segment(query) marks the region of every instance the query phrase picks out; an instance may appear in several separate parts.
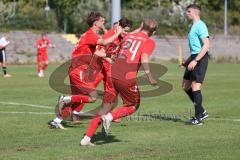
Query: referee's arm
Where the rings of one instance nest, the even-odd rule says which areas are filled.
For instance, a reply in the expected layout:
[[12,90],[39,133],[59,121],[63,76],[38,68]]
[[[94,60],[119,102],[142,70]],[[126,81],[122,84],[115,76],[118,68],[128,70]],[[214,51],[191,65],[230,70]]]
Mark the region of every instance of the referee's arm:
[[196,58],[195,59],[197,62],[201,60],[207,52],[209,50],[210,46],[210,41],[208,37],[202,39],[203,45],[203,46],[200,52]]
[[197,64],[199,60],[200,61],[202,59],[209,49],[210,47],[210,42],[208,37],[204,38],[202,38],[203,46],[200,52],[195,58],[195,59],[191,61],[187,68],[189,69],[187,70],[193,70]]

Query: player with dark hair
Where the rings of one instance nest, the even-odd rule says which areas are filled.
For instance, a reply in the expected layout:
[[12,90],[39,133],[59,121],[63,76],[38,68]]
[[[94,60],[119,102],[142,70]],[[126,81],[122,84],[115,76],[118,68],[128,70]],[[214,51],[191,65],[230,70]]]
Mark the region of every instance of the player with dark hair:
[[[69,74],[72,96],[60,96],[58,101],[58,105],[60,114],[49,124],[53,128],[58,128],[65,129],[61,124],[62,118],[61,114],[64,107],[69,106],[73,109],[77,107],[83,107],[84,103],[92,103],[96,101],[97,97],[96,86],[98,82],[99,84],[100,79],[98,75],[101,70],[101,65],[98,60],[97,56],[105,56],[105,54],[95,50],[97,45],[106,45],[111,42],[118,37],[122,30],[119,26],[116,29],[116,33],[112,36],[107,39],[102,39],[104,38],[99,37],[98,33],[105,28],[104,24],[105,20],[102,15],[98,12],[91,12],[88,17],[86,21],[90,28],[81,36],[72,54],[72,58],[71,63],[69,70]],[[89,70],[90,75],[87,74]]]
[[[100,45],[97,46],[97,50],[101,50],[101,52],[106,52],[107,56],[102,59],[103,68],[102,69],[104,89],[104,97],[113,97],[111,96],[115,94],[114,89],[112,86],[111,79],[110,81],[111,73],[110,67],[112,62],[114,61],[110,58],[117,55],[121,41],[124,37],[130,30],[130,29],[132,26],[132,21],[124,17],[118,21],[116,26],[115,26],[104,34],[102,38],[105,39],[106,39],[114,35],[116,31],[116,27],[120,26],[122,29],[122,31],[120,35],[111,43],[110,43],[107,45],[106,46]],[[82,110],[82,107],[78,107],[74,109],[73,114],[74,121],[77,122],[79,119],[80,118],[76,115],[79,115],[81,110]],[[114,104],[108,104],[112,106]]]
[[184,65],[186,66],[186,69],[183,77],[183,81],[182,85],[184,90],[194,104],[195,110],[195,115],[189,122],[190,124],[195,125],[201,125],[203,120],[207,118],[208,117],[208,113],[204,109],[202,105],[202,98],[201,87],[204,80],[205,74],[207,69],[209,56],[208,51],[210,46],[209,35],[208,30],[206,25],[200,18],[201,11],[201,7],[199,5],[195,4],[190,4],[186,9],[186,14],[188,19],[193,23],[189,33],[188,36],[189,46],[191,55],[188,59]]
[[88,145],[92,146],[91,139],[97,128],[100,124],[102,118],[104,128],[107,135],[109,131],[110,122],[117,119],[133,114],[138,108],[140,104],[140,97],[138,88],[136,78],[140,65],[142,64],[151,84],[155,84],[157,83],[151,74],[149,69],[148,62],[148,58],[152,53],[155,48],[155,42],[149,38],[156,30],[157,22],[154,20],[144,20],[143,27],[140,32],[126,35],[122,41],[120,50],[117,57],[115,61],[111,67],[111,77],[112,83],[114,87],[116,96],[111,100],[115,100],[115,98],[119,93],[123,101],[123,105],[116,110],[110,113],[105,114],[110,111],[107,106],[103,105],[99,112],[99,116],[97,114],[91,122],[87,131],[84,136],[80,142],[80,145],[84,146],[88,146]]
[[35,45],[37,48],[37,56],[38,72],[38,77],[44,77],[44,72],[48,65],[48,60],[47,47],[51,47],[53,48],[56,46],[52,44],[47,38],[45,33],[42,33],[41,35],[41,39],[37,40],[36,45]]

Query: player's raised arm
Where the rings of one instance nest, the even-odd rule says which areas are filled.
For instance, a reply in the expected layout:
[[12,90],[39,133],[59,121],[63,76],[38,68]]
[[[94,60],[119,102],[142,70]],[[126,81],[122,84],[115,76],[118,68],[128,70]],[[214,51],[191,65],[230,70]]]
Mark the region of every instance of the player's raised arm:
[[50,42],[49,47],[53,48],[57,47],[53,44],[51,43]]
[[99,57],[106,57],[106,53],[104,49],[102,47],[99,51],[98,48],[94,53],[94,55],[97,55]]
[[106,39],[100,38],[97,42],[98,45],[106,45],[114,41],[114,39],[115,39],[120,35],[122,31],[122,27],[118,26],[116,27],[116,31],[114,35]]

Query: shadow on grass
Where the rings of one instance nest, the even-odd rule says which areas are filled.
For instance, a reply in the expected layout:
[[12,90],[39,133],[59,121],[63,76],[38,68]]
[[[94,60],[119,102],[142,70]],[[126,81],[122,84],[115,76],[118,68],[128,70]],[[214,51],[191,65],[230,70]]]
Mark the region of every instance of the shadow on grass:
[[111,135],[111,134],[106,137],[102,132],[97,132],[97,134],[95,134],[92,138],[92,142],[93,142],[97,145],[101,145],[111,143],[122,142],[118,139],[115,139],[117,138],[113,135]]
[[179,117],[180,116],[172,115],[162,114],[158,113],[160,114],[139,114],[127,117],[126,120],[127,121],[139,121],[144,122],[159,121],[169,121],[181,123],[185,123],[186,122],[185,118],[187,117],[184,117],[184,119]]

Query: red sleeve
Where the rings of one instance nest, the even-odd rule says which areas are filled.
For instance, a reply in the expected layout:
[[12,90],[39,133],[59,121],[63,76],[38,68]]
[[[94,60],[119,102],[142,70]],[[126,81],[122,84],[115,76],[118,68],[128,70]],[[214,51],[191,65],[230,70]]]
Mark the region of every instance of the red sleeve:
[[111,29],[109,30],[104,34],[102,38],[105,39],[106,39],[114,35],[115,34],[114,29]]
[[94,33],[90,33],[92,34],[88,34],[86,38],[87,39],[87,43],[93,45],[97,45],[97,43],[99,39],[98,35]]
[[156,43],[152,40],[150,39],[146,41],[143,47],[142,52],[148,54],[150,56],[154,50],[156,45]]

